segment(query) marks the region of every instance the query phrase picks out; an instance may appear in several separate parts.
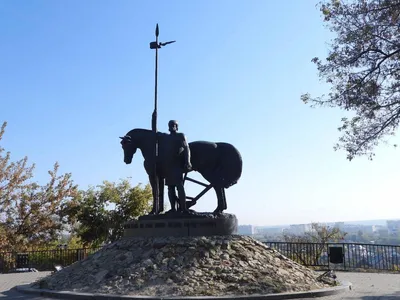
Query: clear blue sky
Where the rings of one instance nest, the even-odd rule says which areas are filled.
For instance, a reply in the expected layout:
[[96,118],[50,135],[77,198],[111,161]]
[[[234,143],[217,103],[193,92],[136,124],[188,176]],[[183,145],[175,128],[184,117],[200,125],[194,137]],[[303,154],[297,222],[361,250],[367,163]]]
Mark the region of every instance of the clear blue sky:
[[[82,187],[99,184],[104,180],[114,181],[131,176],[132,184],[147,183],[141,155],[135,155],[133,165],[125,165],[118,137],[135,128],[150,128],[150,119],[153,108],[154,82],[154,51],[149,49],[149,42],[154,40],[155,23],[160,23],[160,41],[178,40],[160,51],[159,94],[159,129],[166,132],[168,119],[179,119],[181,131],[191,140],[229,141],[241,151],[244,162],[243,174],[239,183],[227,190],[228,211],[237,215],[241,224],[266,225],[390,218],[396,218],[400,209],[398,197],[398,168],[400,160],[398,151],[384,145],[378,148],[376,161],[370,162],[364,157],[348,163],[345,152],[334,152],[332,147],[338,137],[337,129],[343,112],[330,109],[311,109],[299,100],[304,91],[317,95],[328,90],[320,81],[310,58],[326,55],[331,35],[324,27],[315,1],[98,1],[24,1],[0,1],[0,121],[7,121],[8,125],[2,146],[11,151],[13,160],[26,156],[37,165],[35,176],[39,182],[47,181],[47,172],[56,160],[60,163],[62,172],[72,172],[74,181]],[[216,206],[215,195],[210,191],[197,205],[198,211],[213,210]],[[193,194],[200,189],[190,186],[187,194]]]

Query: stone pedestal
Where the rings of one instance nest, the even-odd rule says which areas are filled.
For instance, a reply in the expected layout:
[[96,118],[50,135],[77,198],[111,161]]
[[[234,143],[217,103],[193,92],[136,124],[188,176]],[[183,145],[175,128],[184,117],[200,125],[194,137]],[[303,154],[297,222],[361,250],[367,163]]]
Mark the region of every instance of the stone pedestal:
[[125,223],[124,228],[124,237],[157,237],[155,236],[162,237],[172,236],[177,237],[182,236],[206,236],[229,235],[235,234],[237,231],[238,221],[235,215],[231,214],[222,214],[218,216],[215,216],[210,213],[194,213],[189,215],[178,213],[164,213],[166,214],[141,216],[138,220],[135,220]]

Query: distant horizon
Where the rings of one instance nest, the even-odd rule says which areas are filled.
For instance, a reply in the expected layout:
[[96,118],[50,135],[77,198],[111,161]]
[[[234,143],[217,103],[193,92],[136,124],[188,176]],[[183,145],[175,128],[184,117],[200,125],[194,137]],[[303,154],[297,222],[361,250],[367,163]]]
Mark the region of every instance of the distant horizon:
[[[359,225],[367,225],[365,226],[374,225],[386,225],[386,221],[395,221],[400,220],[400,218],[392,218],[388,219],[380,219],[362,220],[342,221],[319,222],[315,222],[315,223],[330,223],[328,224],[334,223],[338,223],[342,222],[346,224]],[[255,227],[265,227],[270,228],[287,227],[291,225],[296,225],[309,224],[314,223],[314,222],[302,223],[294,223],[278,225],[259,225],[247,224],[243,224],[239,222],[239,226],[244,225],[242,226],[251,225]]]

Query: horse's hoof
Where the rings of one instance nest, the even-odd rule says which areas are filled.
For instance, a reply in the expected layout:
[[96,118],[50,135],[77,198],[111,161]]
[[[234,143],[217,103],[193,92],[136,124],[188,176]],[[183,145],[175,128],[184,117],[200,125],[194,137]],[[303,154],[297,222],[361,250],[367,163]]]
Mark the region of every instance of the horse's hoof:
[[222,213],[222,211],[218,209],[216,209],[213,213],[214,216],[220,216]]

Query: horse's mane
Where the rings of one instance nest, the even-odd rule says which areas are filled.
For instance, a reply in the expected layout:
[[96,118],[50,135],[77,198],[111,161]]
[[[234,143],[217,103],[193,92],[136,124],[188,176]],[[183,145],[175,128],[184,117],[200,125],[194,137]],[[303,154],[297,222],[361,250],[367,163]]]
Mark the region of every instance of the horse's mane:
[[[136,128],[131,130],[125,135],[131,136],[131,138],[136,138],[134,137],[140,138],[144,136],[145,135],[149,135],[147,134],[152,133],[152,130],[139,128]],[[158,131],[157,134],[159,136],[163,136],[168,134]]]
[[135,128],[135,129],[130,130],[126,135],[130,136],[132,138],[139,137],[139,138],[144,135],[149,133],[150,131],[151,133],[151,130],[139,128]]
[[151,131],[151,130],[139,128],[136,128],[131,130],[126,134],[128,135],[136,133],[146,133],[150,131]]

